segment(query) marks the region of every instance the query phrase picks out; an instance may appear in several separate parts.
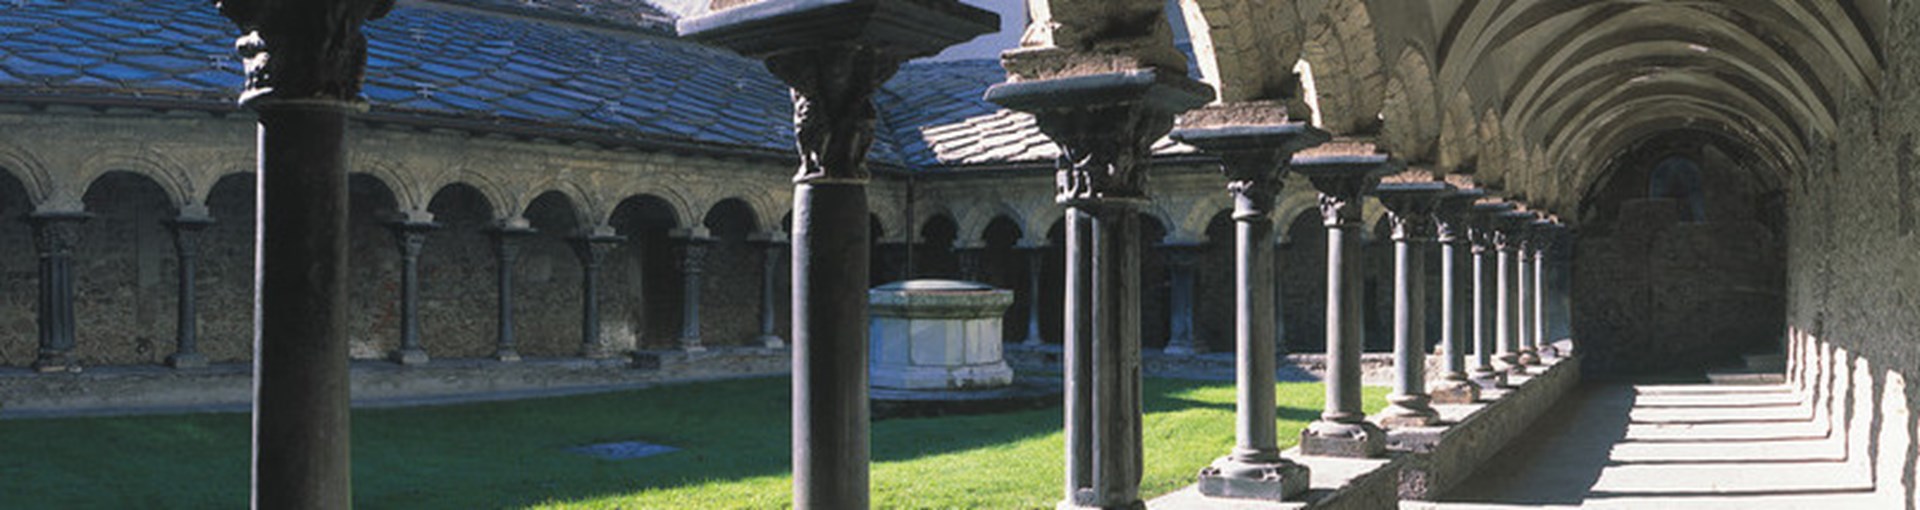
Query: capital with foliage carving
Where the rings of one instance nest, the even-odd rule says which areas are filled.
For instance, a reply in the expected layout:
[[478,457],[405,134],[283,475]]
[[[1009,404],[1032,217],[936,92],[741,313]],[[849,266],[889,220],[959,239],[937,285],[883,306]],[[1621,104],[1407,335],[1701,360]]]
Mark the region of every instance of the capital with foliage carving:
[[238,99],[241,104],[253,104],[262,99],[297,100],[356,101],[362,84],[367,56],[367,42],[361,30],[363,22],[381,18],[392,9],[395,0],[215,0],[215,6],[241,29],[242,34],[235,42],[236,51],[245,63],[245,88]]

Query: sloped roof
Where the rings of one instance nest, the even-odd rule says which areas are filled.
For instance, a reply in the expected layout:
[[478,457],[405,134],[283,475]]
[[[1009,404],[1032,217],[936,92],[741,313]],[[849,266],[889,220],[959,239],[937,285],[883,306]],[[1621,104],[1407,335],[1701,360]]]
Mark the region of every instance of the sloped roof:
[[[524,8],[558,10],[570,15],[631,7],[634,21],[669,17],[643,0],[539,0],[529,8],[520,0],[454,0],[467,5],[497,4],[478,9],[423,2],[404,3],[386,18],[366,24],[370,55],[364,93],[376,113],[461,119],[470,123],[553,127],[628,137],[775,152],[792,151],[791,105],[787,90],[758,61],[642,30],[589,29],[548,16],[520,16],[501,11]],[[0,11],[0,92],[18,95],[106,96],[133,100],[231,102],[242,84],[240,65],[231,48],[236,29],[209,4],[188,1],[98,0],[79,2],[30,0]],[[876,162],[918,168],[1052,160],[1057,153],[1025,114],[1008,112],[982,100],[986,88],[1005,79],[997,61],[981,60],[906,65],[876,96],[882,115],[872,158]],[[1164,139],[1160,148],[1180,150]]]

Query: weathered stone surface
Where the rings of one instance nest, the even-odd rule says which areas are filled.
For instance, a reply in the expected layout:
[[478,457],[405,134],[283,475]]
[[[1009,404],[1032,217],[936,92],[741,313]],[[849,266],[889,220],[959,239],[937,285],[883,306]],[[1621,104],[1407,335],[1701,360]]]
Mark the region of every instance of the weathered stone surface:
[[1012,384],[1014,374],[1002,355],[1002,318],[1013,299],[1012,292],[970,282],[942,280],[910,280],[880,286],[869,291],[871,359],[870,384],[875,388],[917,390],[940,389],[962,390],[992,388]]

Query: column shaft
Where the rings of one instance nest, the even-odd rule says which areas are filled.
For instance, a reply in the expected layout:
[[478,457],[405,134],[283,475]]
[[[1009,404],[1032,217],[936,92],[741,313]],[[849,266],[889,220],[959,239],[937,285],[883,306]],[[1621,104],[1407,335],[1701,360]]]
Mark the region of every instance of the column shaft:
[[1200,248],[1195,246],[1170,246],[1166,248],[1170,284],[1169,303],[1169,322],[1170,336],[1163,352],[1170,354],[1194,354],[1204,351],[1195,337],[1193,320],[1195,303],[1194,294],[1195,267],[1198,261]]
[[761,283],[760,332],[758,340],[761,345],[768,348],[783,348],[787,344],[777,333],[777,296],[779,261],[782,254],[782,241],[766,241],[763,255],[762,278]]
[[1273,248],[1270,239],[1274,225],[1262,212],[1259,216],[1236,218],[1236,307],[1235,314],[1237,403],[1236,408],[1236,448],[1233,455],[1241,460],[1270,462],[1279,459],[1276,428],[1274,331],[1276,319],[1271,301],[1273,297]]
[[1497,251],[1497,264],[1495,278],[1495,325],[1498,359],[1510,370],[1518,365],[1518,353],[1515,327],[1515,300],[1513,296],[1514,284],[1513,280],[1514,270],[1513,258],[1514,253],[1510,246],[1502,245]]
[[1068,282],[1066,304],[1067,323],[1063,333],[1070,391],[1067,396],[1068,485],[1069,499],[1083,505],[1106,508],[1137,502],[1142,465],[1139,369],[1139,218],[1136,208],[1117,204],[1087,204],[1068,207]]
[[1327,346],[1327,378],[1325,401],[1321,418],[1326,421],[1345,423],[1361,422],[1365,417],[1361,409],[1360,382],[1360,355],[1362,351],[1361,305],[1360,292],[1363,272],[1359,226],[1347,223],[1329,226],[1327,233],[1328,272],[1326,304]]
[[1035,246],[1028,249],[1027,273],[1029,281],[1027,299],[1028,310],[1026,335],[1023,344],[1028,345],[1040,345],[1044,343],[1043,335],[1040,324],[1041,304],[1041,292],[1043,283],[1044,257],[1046,251],[1043,246]]
[[343,101],[275,101],[254,106],[259,118],[258,222],[256,249],[256,339],[254,401],[253,508],[348,508],[351,504],[347,291],[348,199],[344,138],[349,105]]
[[680,335],[678,341],[682,350],[689,352],[700,352],[705,351],[701,336],[701,305],[704,277],[705,257],[711,240],[697,231],[680,235],[680,267],[683,278],[682,283],[682,316]]
[[85,212],[72,211],[68,212],[36,213],[27,218],[32,222],[39,259],[38,270],[39,291],[37,320],[39,337],[39,351],[33,366],[38,372],[54,372],[78,369],[72,353],[76,345],[72,264],[73,251],[77,248],[80,224],[91,216]]
[[1533,339],[1532,318],[1532,265],[1528,243],[1522,243],[1515,251],[1515,287],[1514,291],[1515,321],[1514,339],[1519,362],[1523,365],[1533,365],[1539,363]]
[[1471,311],[1473,319],[1475,363],[1474,370],[1476,379],[1485,381],[1494,376],[1493,352],[1497,343],[1493,326],[1494,314],[1492,308],[1491,283],[1493,278],[1489,252],[1484,233],[1475,228],[1475,239],[1471,248],[1472,264],[1472,300]]
[[1440,255],[1441,311],[1441,344],[1446,354],[1442,364],[1448,378],[1456,376],[1464,377],[1467,370],[1465,355],[1465,342],[1468,318],[1467,308],[1461,304],[1462,285],[1462,275],[1459,269],[1462,243],[1452,240],[1443,240],[1439,246]]
[[497,361],[514,362],[522,360],[516,346],[513,281],[513,274],[519,252],[517,238],[532,234],[532,229],[524,227],[516,228],[507,224],[492,232],[495,244],[497,293],[496,310],[496,351],[493,356]]
[[792,277],[793,338],[792,401],[793,472],[796,508],[867,508],[869,447],[867,290],[869,257],[868,203],[864,178],[818,183],[801,182],[795,189]]
[[435,224],[423,222],[400,222],[389,226],[394,232],[400,251],[402,264],[400,277],[402,282],[400,301],[401,329],[400,346],[390,357],[394,361],[404,365],[425,364],[429,358],[421,343],[418,311],[419,287],[418,262],[429,230],[437,228]]
[[1533,259],[1532,267],[1533,271],[1533,301],[1531,305],[1533,313],[1533,333],[1532,337],[1536,352],[1543,356],[1551,351],[1551,340],[1548,336],[1550,330],[1547,326],[1547,303],[1546,280],[1548,273],[1546,265],[1546,247],[1542,245],[1536,245],[1532,253]]
[[597,281],[599,270],[607,254],[615,244],[625,239],[612,234],[611,229],[606,227],[596,227],[571,241],[581,264],[581,356],[591,359],[603,359],[614,355],[600,339],[599,297]]
[[207,366],[207,358],[197,351],[197,316],[196,277],[198,246],[198,233],[213,221],[207,217],[183,215],[167,222],[173,234],[177,260],[177,284],[176,351],[167,358],[167,364],[175,368],[194,368]]

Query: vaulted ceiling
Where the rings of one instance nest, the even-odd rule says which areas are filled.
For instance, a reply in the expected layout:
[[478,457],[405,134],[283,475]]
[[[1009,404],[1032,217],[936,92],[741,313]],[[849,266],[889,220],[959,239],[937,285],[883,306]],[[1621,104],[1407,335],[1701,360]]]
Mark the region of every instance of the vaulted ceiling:
[[1743,145],[1755,155],[1758,178],[1783,180],[1803,167],[1810,149],[1831,141],[1850,101],[1873,97],[1882,79],[1889,0],[1180,0],[1203,77],[1220,89],[1222,101],[1278,98],[1292,93],[1293,61],[1304,60],[1311,69],[1311,94],[1322,126],[1341,135],[1372,136],[1402,159],[1447,171],[1473,172],[1477,179],[1551,208],[1572,210],[1583,189],[1602,179],[1610,160],[1653,137],[1672,132],[1707,132]]

